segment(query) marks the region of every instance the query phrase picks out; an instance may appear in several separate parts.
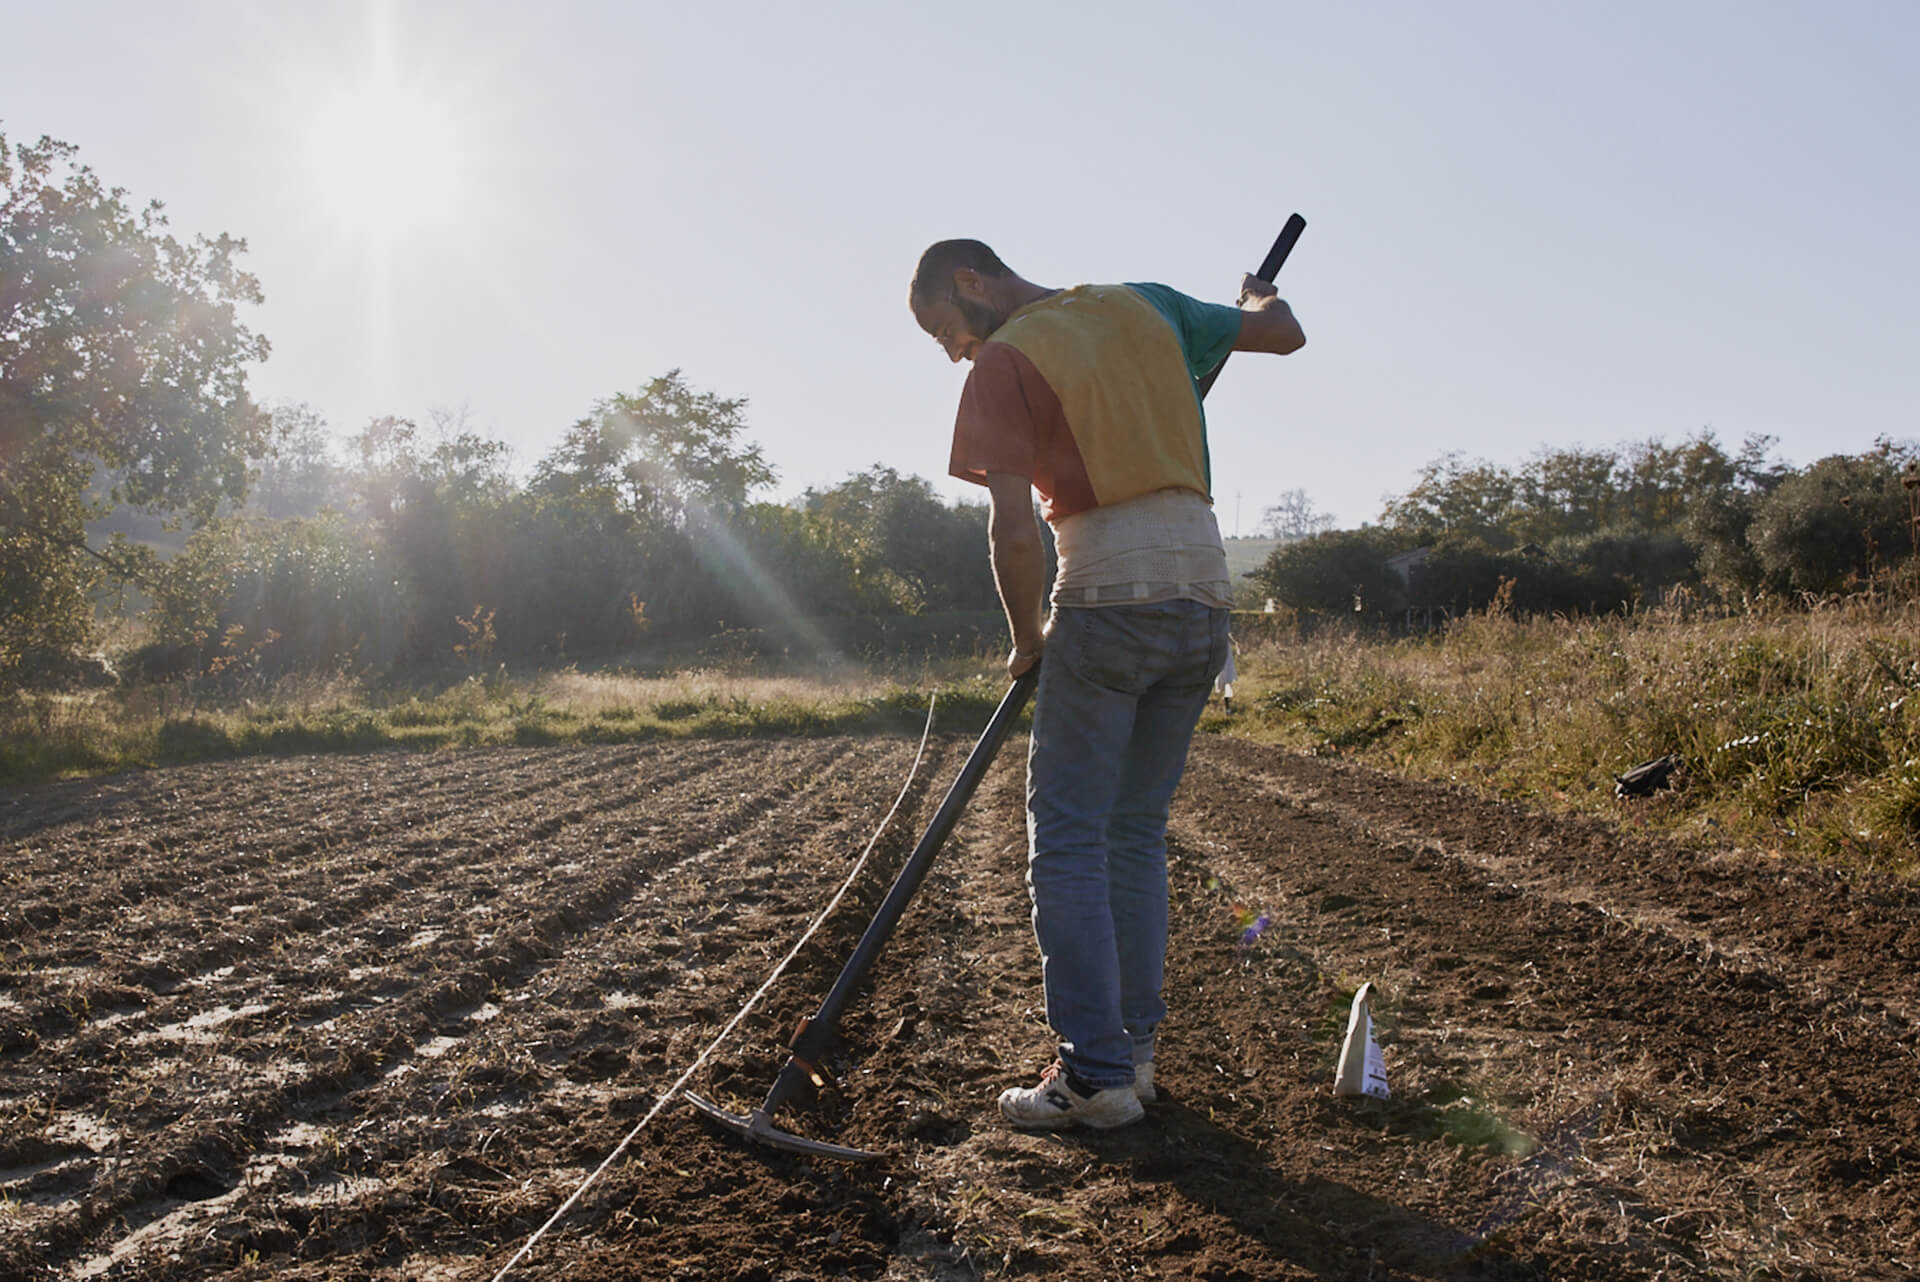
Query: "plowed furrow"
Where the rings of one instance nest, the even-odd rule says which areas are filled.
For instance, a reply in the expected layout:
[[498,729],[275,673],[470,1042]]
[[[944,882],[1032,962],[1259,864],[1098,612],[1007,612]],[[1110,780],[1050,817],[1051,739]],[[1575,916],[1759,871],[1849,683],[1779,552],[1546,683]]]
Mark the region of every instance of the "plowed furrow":
[[[1612,910],[1548,876],[1490,878],[1485,863],[1425,840],[1414,846],[1385,840],[1379,822],[1326,805],[1273,808],[1255,790],[1248,807],[1211,812],[1179,830],[1188,849],[1277,916],[1264,944],[1273,974],[1285,967],[1286,949],[1302,950],[1319,974],[1380,979],[1394,1030],[1428,1075],[1405,1085],[1443,1095],[1467,1089],[1486,1056],[1533,1064],[1541,1098],[1512,1102],[1517,1122],[1549,1132],[1574,1096],[1595,1102],[1612,1119],[1625,1109],[1639,1126],[1711,1129],[1752,1168],[1792,1171],[1807,1161],[1809,1140],[1823,1135],[1837,1160],[1901,1150],[1906,1141],[1886,1124],[1900,1098],[1884,1067],[1916,1059],[1912,1030],[1869,1017],[1822,986],[1803,983],[1775,956],[1718,950],[1657,914],[1642,919],[1623,909],[1632,887],[1612,887]],[[1794,1219],[1821,1214],[1816,1201],[1776,1205],[1758,1183],[1707,1163],[1700,1179],[1721,1184],[1752,1237],[1821,1243],[1821,1235]],[[1235,1058],[1256,1073],[1299,1071],[1298,1047],[1215,1033],[1205,1039],[1206,1054]],[[1371,875],[1332,874],[1287,858],[1291,846],[1324,845],[1330,823],[1370,859],[1340,861],[1344,870],[1371,867]],[[1640,1245],[1692,1255],[1663,1228],[1688,1208],[1654,1199],[1629,1213]],[[1824,1098],[1809,1104],[1800,1084],[1814,1077],[1835,1084]],[[1261,975],[1244,973],[1223,982],[1248,986],[1250,1000],[1261,1000]],[[1295,1006],[1295,1019],[1325,1021],[1328,1013]],[[1765,1047],[1728,1059],[1720,1047]],[[1202,780],[1219,767],[1204,761],[1196,766]],[[1608,1192],[1585,1189],[1589,1203]]]
[[[141,1210],[204,1165],[209,1145],[231,1165],[237,1156],[230,1146],[282,1120],[293,1101],[339,1091],[371,1077],[373,1066],[412,1056],[417,1045],[450,1035],[433,1029],[469,1020],[488,994],[531,983],[553,956],[565,956],[569,937],[619,918],[623,907],[663,867],[661,860],[697,840],[700,847],[680,854],[678,866],[696,865],[722,850],[738,849],[748,836],[778,836],[783,814],[817,803],[818,789],[783,787],[797,779],[834,786],[837,772],[860,776],[877,750],[849,755],[846,746],[815,745],[775,752],[756,762],[740,752],[706,776],[705,796],[736,778],[743,786],[719,805],[689,806],[681,823],[655,835],[666,839],[621,858],[588,859],[567,875],[523,879],[520,898],[504,905],[502,928],[486,935],[436,941],[407,981],[408,988],[363,1011],[347,1011],[322,1028],[260,1033],[278,1011],[239,1021],[219,1049],[205,1053],[206,1065],[274,1063],[287,1079],[275,1086],[196,1103],[160,1135],[150,1135],[141,1173],[113,1173],[92,1190],[83,1208],[35,1228],[40,1240],[80,1242],[109,1214],[141,1219]],[[616,812],[628,803],[615,800],[584,807],[572,823],[591,827],[592,815]],[[527,1039],[510,1018],[499,1035],[513,1043]],[[655,922],[636,917],[630,929],[651,936]],[[745,919],[771,929],[779,921],[750,915]],[[556,826],[546,836],[553,842],[573,830]],[[243,998],[246,991],[222,989],[213,996]],[[862,800],[868,810],[875,789],[867,783]],[[768,870],[763,862],[748,880],[763,879]],[[148,1105],[162,1113],[176,1105]]]
[[[289,940],[345,932],[358,935],[355,924],[378,904],[415,897],[470,861],[483,861],[503,872],[501,881],[510,886],[521,864],[544,865],[543,843],[501,837],[538,828],[547,833],[622,809],[643,810],[655,803],[651,788],[671,803],[678,789],[699,791],[707,787],[692,765],[655,771],[581,805],[565,799],[578,788],[575,762],[561,761],[565,773],[500,794],[490,791],[454,800],[435,836],[371,832],[367,845],[339,844],[317,849],[304,840],[296,858],[267,858],[261,872],[189,883],[137,914],[123,910],[90,931],[77,924],[18,944],[21,976],[12,996],[38,1034],[69,1030],[92,1002],[144,1003],[143,989],[167,995],[225,967],[264,957],[285,969]],[[111,953],[88,955],[90,991],[71,992],[65,953],[111,939]],[[631,752],[592,762],[600,777],[629,770]],[[369,941],[377,951],[406,941],[388,931]],[[267,816],[280,827],[298,827],[292,816]],[[475,897],[498,894],[484,879]]]
[[[23,896],[0,913],[0,941],[23,941],[56,929],[87,930],[111,919],[122,929],[150,924],[141,908],[155,897],[167,903],[199,896],[229,896],[263,873],[299,878],[311,862],[328,860],[334,850],[359,848],[377,834],[439,825],[448,817],[533,797],[583,772],[639,768],[661,750],[651,745],[639,748],[573,750],[557,772],[528,779],[518,757],[497,753],[463,764],[455,753],[419,761],[395,756],[311,759],[295,795],[225,796],[212,789],[173,790],[163,808],[131,824],[122,815],[36,837],[35,843],[8,851]],[[83,903],[34,889],[73,870],[77,857],[96,889]],[[368,763],[385,761],[396,766],[383,772]]]
[[[496,919],[518,913],[524,896],[567,897],[587,866],[578,859],[555,859],[550,840],[499,842],[496,833],[541,827],[551,835],[566,825],[631,809],[638,817],[609,848],[652,841],[662,825],[644,822],[656,808],[708,797],[716,787],[767,779],[764,769],[742,761],[706,771],[692,760],[608,792],[586,806],[566,804],[559,815],[543,814],[550,805],[533,789],[523,789],[515,804],[490,806],[485,839],[465,850],[452,837],[341,851],[322,864],[276,875],[275,880],[310,891],[319,876],[330,889],[318,904],[304,896],[235,918],[226,897],[199,896],[169,905],[155,923],[154,951],[137,948],[90,956],[88,968],[55,965],[49,955],[24,948],[12,996],[15,1036],[58,1037],[82,1028],[96,1004],[113,1017],[112,1039],[190,1019],[203,1010],[285,1004],[273,995],[309,985],[311,976],[346,969],[369,981],[332,994],[309,995],[295,1004],[291,1017],[309,1023],[327,1016],[314,1008],[332,1000],[344,1008],[364,1008],[380,1001],[379,991],[433,966],[438,957],[421,946],[443,935],[486,934]],[[571,789],[570,761],[554,787]],[[396,957],[409,965],[385,973]]]
[[[823,774],[807,799],[727,838],[723,828],[699,830],[702,838],[722,837],[658,873],[624,914],[599,926],[589,948],[570,948],[514,986],[500,987],[478,1014],[455,1012],[410,1059],[326,1099],[303,1102],[303,1118],[332,1112],[356,1118],[366,1137],[354,1145],[351,1177],[374,1188],[424,1164],[446,1189],[441,1205],[462,1215],[446,1229],[452,1239],[485,1231],[480,1242],[523,1231],[527,1200],[509,1195],[515,1186],[582,1175],[631,1124],[631,1111],[643,1108],[749,994],[832,888],[787,896],[792,877],[776,868],[769,852],[802,847],[837,850],[849,866],[889,802],[909,758],[897,747],[861,753],[860,769]],[[661,1151],[705,1137],[676,1112],[660,1120],[640,1151]],[[334,1231],[360,1222],[375,1227],[384,1214],[376,1191],[356,1205],[332,1208]],[[582,1168],[571,1175],[524,1167],[522,1155],[551,1148],[575,1152]],[[287,1197],[308,1181],[329,1179],[330,1171],[288,1164]],[[865,924],[842,912],[833,947],[846,946]],[[484,1155],[456,1143],[477,1125],[493,1136]],[[913,816],[903,812],[890,846],[911,845]],[[817,1001],[818,977],[789,977],[808,1002]],[[756,912],[755,903],[780,890],[781,912]],[[616,1095],[596,1083],[617,1078]],[[514,1119],[503,1126],[486,1123],[494,1115]],[[869,874],[888,881],[884,865]],[[555,1010],[580,1012],[556,1021]],[[298,1208],[283,1213],[304,1224]]]
[[[1252,750],[1247,744],[1209,744],[1196,766],[1217,784],[1237,786],[1248,794],[1249,810],[1277,821],[1329,822],[1358,842],[1460,864],[1490,892],[1507,899],[1555,902],[1670,941],[1686,952],[1712,958],[1734,970],[1764,974],[1770,982],[1792,986],[1809,1005],[1880,1023],[1894,1039],[1912,1044],[1920,1027],[1920,991],[1911,965],[1898,955],[1840,969],[1831,965],[1832,944],[1804,934],[1773,948],[1757,943],[1755,925],[1744,917],[1740,889],[1716,889],[1724,880],[1710,868],[1688,867],[1688,893],[1674,892],[1673,851],[1648,865],[1645,878],[1622,874],[1617,866],[1592,867],[1593,846],[1625,846],[1629,840],[1609,834],[1595,838],[1595,826],[1583,820],[1557,821],[1489,803],[1478,804],[1488,822],[1477,830],[1459,822],[1431,823],[1418,814],[1365,805],[1326,790],[1323,781],[1299,777],[1328,768],[1295,758],[1284,776],[1269,775],[1249,788],[1230,763]],[[1816,884],[1817,874],[1794,871],[1778,875],[1790,883],[1805,884],[1810,902],[1796,920],[1820,920],[1832,886]],[[1575,830],[1588,842],[1578,850],[1563,847],[1554,837]],[[1841,903],[1830,914],[1852,916],[1876,911],[1872,906]],[[1496,832],[1522,854],[1498,850],[1488,838]],[[1910,913],[1920,902],[1887,904],[1885,913]],[[1430,785],[1400,784],[1410,792],[1425,791]],[[1757,869],[1748,879],[1766,879]]]
[[45,854],[92,844],[147,843],[163,848],[203,842],[216,815],[250,816],[261,809],[302,815],[338,804],[344,787],[352,786],[362,799],[375,804],[436,789],[449,779],[483,783],[489,777],[521,770],[521,753],[496,749],[455,752],[304,756],[245,763],[170,767],[146,773],[0,793],[0,843]]

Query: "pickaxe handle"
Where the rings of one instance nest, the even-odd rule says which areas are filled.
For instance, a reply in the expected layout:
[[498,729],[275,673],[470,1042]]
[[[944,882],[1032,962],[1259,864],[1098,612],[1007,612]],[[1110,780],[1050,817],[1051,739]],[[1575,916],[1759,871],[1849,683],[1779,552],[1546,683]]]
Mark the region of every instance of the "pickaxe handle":
[[828,1049],[843,1011],[900,920],[939,851],[1014,726],[1038,683],[1038,665],[1014,680],[949,791],[818,1010],[801,1028],[791,1044],[792,1057],[776,1080],[762,1107],[769,1115],[816,1071],[814,1067]]

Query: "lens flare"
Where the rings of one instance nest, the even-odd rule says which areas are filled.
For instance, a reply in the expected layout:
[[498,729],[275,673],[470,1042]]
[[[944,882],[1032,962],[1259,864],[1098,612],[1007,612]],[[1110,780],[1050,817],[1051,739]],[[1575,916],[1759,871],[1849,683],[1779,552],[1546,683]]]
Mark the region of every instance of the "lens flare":
[[1228,910],[1234,922],[1234,929],[1239,932],[1238,945],[1243,948],[1254,944],[1272,924],[1272,917],[1267,913],[1256,910],[1235,896],[1232,887],[1228,886],[1217,874],[1208,874],[1203,884],[1207,891],[1226,895],[1228,899]]

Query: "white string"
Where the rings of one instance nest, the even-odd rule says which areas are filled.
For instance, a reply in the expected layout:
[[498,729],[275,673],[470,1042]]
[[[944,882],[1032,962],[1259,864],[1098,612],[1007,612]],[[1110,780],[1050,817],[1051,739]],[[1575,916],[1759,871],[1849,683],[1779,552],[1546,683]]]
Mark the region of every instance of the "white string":
[[542,1237],[565,1216],[603,1172],[617,1160],[640,1132],[674,1097],[769,990],[825,920],[832,914],[863,868],[878,841],[908,793],[919,768],[933,722],[936,697],[930,696],[927,720],[918,749],[903,788],[837,892],[763,983],[684,1072],[660,1095],[651,1109],[636,1123],[619,1144],[540,1227],[536,1229],[519,1251],[495,1274],[491,1282],[501,1282],[516,1264],[523,1260]]

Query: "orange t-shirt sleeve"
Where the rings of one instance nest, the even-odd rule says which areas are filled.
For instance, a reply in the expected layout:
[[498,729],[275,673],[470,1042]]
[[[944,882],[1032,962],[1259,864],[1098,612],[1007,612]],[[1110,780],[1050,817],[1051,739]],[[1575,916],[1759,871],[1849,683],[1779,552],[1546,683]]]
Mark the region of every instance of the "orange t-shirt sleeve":
[[[1034,479],[1042,445],[1036,409],[1036,392],[1049,400],[1054,398],[1035,368],[1009,344],[989,342],[980,348],[962,392],[955,422],[949,471],[955,477],[984,485],[989,472],[1008,473]],[[1029,386],[1029,380],[1039,380],[1038,389]]]

